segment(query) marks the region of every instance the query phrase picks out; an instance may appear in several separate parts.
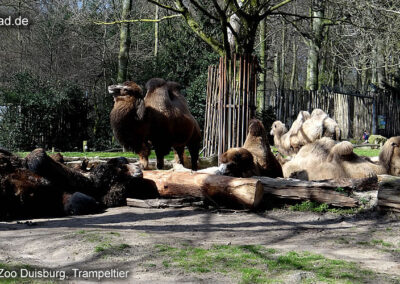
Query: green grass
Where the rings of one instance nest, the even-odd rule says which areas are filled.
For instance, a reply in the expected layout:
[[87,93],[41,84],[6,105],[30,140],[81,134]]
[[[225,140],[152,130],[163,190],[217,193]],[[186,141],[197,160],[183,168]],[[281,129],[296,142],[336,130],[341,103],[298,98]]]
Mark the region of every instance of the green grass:
[[[360,156],[370,157],[379,156],[380,149],[366,149],[354,148],[354,153]],[[274,154],[277,153],[277,148],[273,146],[272,145],[271,149]]]
[[[129,158],[138,158],[138,155],[131,152],[59,152],[65,157],[84,157],[91,158],[95,157],[104,158],[121,157],[121,156]],[[371,157],[379,155],[379,149],[370,149],[366,150],[355,148],[354,151],[357,155]],[[174,159],[174,152],[172,151],[163,158],[170,161]],[[25,157],[31,152],[17,152],[17,155],[21,157]],[[155,152],[151,151],[149,158],[154,159],[156,158]],[[271,148],[274,153],[278,150],[273,146]],[[52,154],[50,150],[48,150],[47,153]],[[185,151],[187,155],[189,155],[188,151]]]
[[125,243],[119,243],[119,239],[121,236],[121,234],[117,232],[109,232],[107,233],[96,231],[77,230],[74,234],[75,236],[79,236],[79,238],[85,242],[94,243],[94,253],[102,253],[104,257],[104,255],[113,254],[126,249],[130,248],[130,245]]
[[[128,158],[139,158],[139,156],[138,155],[131,152],[59,152],[65,157],[78,157],[95,158],[93,157],[105,158],[120,157],[122,156]],[[174,153],[172,150],[169,154],[164,157],[164,159],[169,160],[173,160],[174,158]],[[17,152],[17,155],[21,157],[25,157],[31,152]],[[151,159],[155,159],[156,157],[155,153],[156,152],[152,151],[149,157]],[[47,151],[48,155],[52,154],[51,151]]]
[[340,260],[330,259],[318,254],[314,254],[309,252],[298,252],[292,251],[285,253],[280,253],[274,249],[270,249],[260,245],[215,245],[208,249],[189,246],[178,248],[165,245],[156,245],[155,248],[157,252],[156,257],[162,256],[162,263],[165,269],[176,268],[182,269],[187,272],[198,273],[219,273],[230,276],[235,279],[237,278],[239,283],[275,283],[280,282],[284,283],[288,275],[301,271],[311,272],[307,279],[303,281],[334,283],[362,283],[367,280],[375,279],[376,275],[371,270],[362,269],[357,263]]
[[379,156],[380,149],[368,149],[364,150],[364,149],[355,148],[354,151],[357,155],[362,156],[370,157]]
[[287,208],[292,211],[311,212],[322,213],[329,212],[339,214],[354,214],[358,212],[358,209],[354,208],[345,209],[341,208],[329,208],[329,205],[325,203],[321,203],[310,201],[304,201],[295,205],[291,205]]

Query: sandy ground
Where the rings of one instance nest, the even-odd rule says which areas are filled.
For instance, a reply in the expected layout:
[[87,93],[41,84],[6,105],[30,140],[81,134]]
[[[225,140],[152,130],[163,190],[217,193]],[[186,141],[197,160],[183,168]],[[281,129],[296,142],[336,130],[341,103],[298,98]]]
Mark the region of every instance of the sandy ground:
[[[28,264],[48,269],[64,270],[72,277],[72,269],[90,270],[95,269],[117,269],[121,271],[129,271],[128,277],[124,282],[145,283],[156,281],[160,283],[174,283],[178,282],[193,283],[236,283],[235,279],[231,279],[227,276],[215,275],[190,274],[175,270],[164,270],[161,265],[157,265],[157,269],[147,267],[142,264],[149,260],[154,261],[155,244],[166,244],[174,246],[185,244],[207,248],[213,244],[259,244],[285,251],[308,251],[322,254],[327,257],[360,263],[364,267],[400,280],[400,250],[388,249],[378,245],[362,245],[373,240],[380,240],[393,244],[396,248],[400,247],[400,224],[398,217],[390,215],[382,216],[374,212],[349,216],[343,216],[331,213],[320,214],[308,212],[294,212],[286,210],[276,210],[259,213],[245,212],[221,212],[189,207],[180,209],[147,209],[127,207],[107,209],[103,214],[49,219],[39,219],[27,221],[0,222],[0,262],[13,264],[17,263]],[[130,246],[118,252],[107,254],[96,252],[95,247],[102,243],[107,243],[115,245],[126,244]],[[90,283],[95,281],[80,279],[74,281],[70,278],[69,283]]]

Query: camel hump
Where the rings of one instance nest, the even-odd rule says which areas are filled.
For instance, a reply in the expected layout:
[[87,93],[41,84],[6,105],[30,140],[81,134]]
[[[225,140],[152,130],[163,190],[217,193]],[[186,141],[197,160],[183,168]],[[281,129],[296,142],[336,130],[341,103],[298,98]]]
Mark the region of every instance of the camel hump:
[[332,154],[336,154],[342,156],[349,155],[353,153],[353,146],[350,142],[346,141],[344,141],[342,142],[337,144],[332,148],[331,153]]
[[328,115],[321,109],[317,108],[313,110],[311,114],[312,117],[319,116],[320,116],[324,117]]
[[181,89],[182,88],[180,84],[176,82],[172,81],[168,81],[167,84],[167,88],[170,90],[176,92],[174,91],[178,91],[178,93]]
[[154,91],[154,90],[167,84],[167,83],[164,79],[160,78],[152,78],[147,82],[145,86],[148,92],[150,93]]

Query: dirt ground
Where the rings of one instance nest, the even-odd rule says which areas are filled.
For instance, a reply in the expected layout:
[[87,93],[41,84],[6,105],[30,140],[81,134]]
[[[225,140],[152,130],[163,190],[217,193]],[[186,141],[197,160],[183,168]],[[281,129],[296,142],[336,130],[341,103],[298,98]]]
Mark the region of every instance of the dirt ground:
[[[293,212],[288,210],[275,210],[258,213],[237,211],[221,212],[191,207],[176,209],[148,209],[128,207],[111,208],[102,214],[60,218],[28,220],[0,223],[0,263],[17,264],[29,264],[36,267],[66,271],[71,276],[72,269],[116,269],[129,271],[128,278],[123,282],[146,283],[153,281],[160,283],[237,283],[237,279],[233,279],[226,275],[186,273],[177,269],[167,269],[158,263],[154,251],[157,244],[176,246],[187,244],[197,247],[209,247],[214,244],[259,244],[284,251],[307,251],[324,255],[325,257],[357,262],[365,268],[387,275],[395,281],[400,280],[400,223],[397,216],[389,215],[383,216],[375,212],[346,216],[330,213]],[[373,239],[392,244],[396,249],[387,249],[383,246],[370,244]],[[86,278],[70,279],[68,283],[90,283],[95,281]],[[102,244],[105,248],[122,247],[109,254],[101,249]],[[155,268],[143,265],[148,259],[156,263]]]

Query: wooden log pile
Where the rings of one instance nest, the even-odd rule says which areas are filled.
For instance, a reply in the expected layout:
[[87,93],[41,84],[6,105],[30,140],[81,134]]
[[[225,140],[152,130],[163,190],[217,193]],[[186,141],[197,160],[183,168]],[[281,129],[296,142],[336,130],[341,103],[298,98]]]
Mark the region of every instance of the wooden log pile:
[[[292,200],[310,200],[328,204],[339,207],[356,207],[360,204],[359,199],[352,193],[355,191],[369,191],[378,189],[378,181],[376,177],[360,179],[346,179],[335,181],[306,181],[294,179],[275,179],[266,177],[238,178],[202,173],[171,171],[144,171],[143,177],[154,182],[161,197],[169,198],[196,197],[208,199],[217,204],[224,204],[230,206],[240,205],[245,208],[255,208],[261,203],[262,199],[271,197]],[[157,200],[145,202],[141,202],[133,200],[127,201],[131,206],[146,207],[170,207]]]

